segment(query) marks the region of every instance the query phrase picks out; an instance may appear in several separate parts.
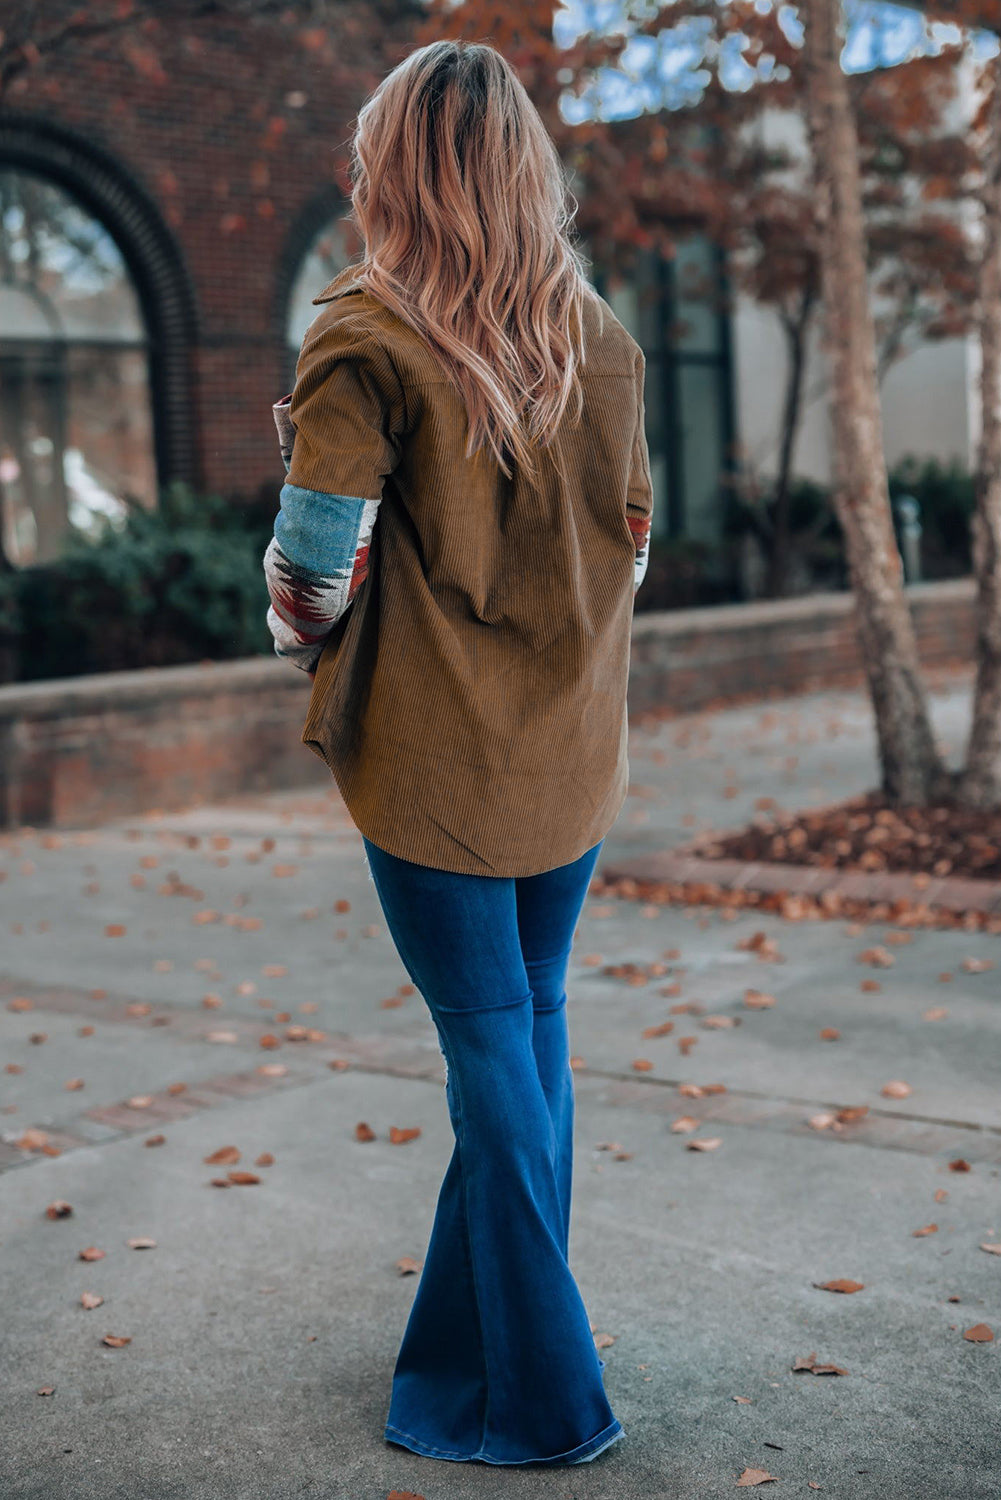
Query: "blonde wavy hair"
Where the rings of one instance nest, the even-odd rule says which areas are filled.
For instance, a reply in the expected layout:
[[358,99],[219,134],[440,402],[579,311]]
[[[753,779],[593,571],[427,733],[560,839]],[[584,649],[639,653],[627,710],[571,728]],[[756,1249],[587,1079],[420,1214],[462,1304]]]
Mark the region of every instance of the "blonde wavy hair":
[[441,39],[411,52],[386,76],[360,109],[351,145],[352,216],[365,246],[353,283],[362,285],[424,338],[463,397],[469,424],[466,458],[488,443],[508,478],[510,457],[533,472],[532,444],[548,445],[572,397],[576,423],[584,406],[577,365],[584,365],[583,297],[594,294],[587,277],[587,260],[569,235],[577,207],[556,148],[526,90],[505,58],[489,44]]

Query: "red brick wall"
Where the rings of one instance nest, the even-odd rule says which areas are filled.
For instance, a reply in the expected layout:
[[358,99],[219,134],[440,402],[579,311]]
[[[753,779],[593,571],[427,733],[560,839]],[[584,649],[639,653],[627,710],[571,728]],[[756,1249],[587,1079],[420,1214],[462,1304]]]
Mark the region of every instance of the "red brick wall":
[[118,37],[93,40],[47,58],[13,84],[4,99],[3,114],[69,129],[114,157],[130,177],[153,198],[173,235],[194,289],[198,327],[192,358],[196,437],[196,485],[231,497],[252,496],[267,484],[280,488],[282,471],[270,412],[271,403],[283,394],[282,291],[303,233],[302,216],[319,197],[336,203],[335,148],[350,137],[355,110],[393,60],[372,59],[360,68],[342,38],[297,24],[172,20],[168,17]]
[[[245,792],[333,784],[328,769],[300,739],[311,687],[307,677],[273,656],[233,662],[146,670],[0,687],[0,827],[45,826],[85,827],[156,807],[171,810]],[[807,599],[635,616],[629,692],[629,716],[692,711],[710,704],[846,684],[861,679],[850,597],[828,594]],[[973,637],[972,584],[962,581],[918,586],[909,593],[926,668],[970,661]]]

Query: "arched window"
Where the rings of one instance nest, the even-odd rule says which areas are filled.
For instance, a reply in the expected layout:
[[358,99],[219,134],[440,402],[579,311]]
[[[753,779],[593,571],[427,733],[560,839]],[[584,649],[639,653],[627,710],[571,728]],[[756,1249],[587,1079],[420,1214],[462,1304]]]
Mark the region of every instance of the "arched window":
[[10,564],[23,567],[57,557],[71,528],[92,535],[125,516],[128,503],[155,506],[157,494],[148,337],[138,297],[123,256],[105,226],[62,187],[31,170],[0,165],[0,542]]
[[354,227],[347,219],[348,207],[344,211],[324,225],[312,238],[296,270],[287,303],[285,331],[288,389],[294,379],[295,366],[306,330],[322,309],[311,301],[357,254],[360,246]]

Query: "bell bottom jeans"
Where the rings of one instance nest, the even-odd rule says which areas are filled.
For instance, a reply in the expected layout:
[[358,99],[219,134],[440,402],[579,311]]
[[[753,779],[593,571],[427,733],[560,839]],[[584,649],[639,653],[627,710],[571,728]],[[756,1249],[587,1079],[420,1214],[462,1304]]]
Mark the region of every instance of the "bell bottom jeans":
[[573,936],[603,840],[574,862],[530,877],[504,878],[440,871],[389,854],[364,839],[368,863],[394,944],[434,1021],[446,1070],[445,1094],[455,1144],[438,1196],[427,1252],[395,1366],[384,1438],[430,1458],[503,1464],[585,1463],[626,1434],[609,1403],[585,1305],[568,1264],[574,1112],[565,987]]

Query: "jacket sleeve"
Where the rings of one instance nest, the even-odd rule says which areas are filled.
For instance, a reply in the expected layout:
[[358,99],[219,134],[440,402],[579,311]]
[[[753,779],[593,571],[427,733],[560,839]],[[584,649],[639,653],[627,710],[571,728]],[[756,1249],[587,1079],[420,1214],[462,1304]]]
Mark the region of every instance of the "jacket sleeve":
[[645,428],[645,355],[638,348],[636,364],[636,402],[637,408],[632,447],[626,505],[627,522],[634,539],[636,551],[633,590],[634,599],[646,573],[649,556],[649,539],[653,506],[653,490]]
[[349,309],[335,307],[322,311],[307,331],[298,361],[293,391],[272,407],[286,472],[273,534],[262,560],[270,599],[267,618],[276,654],[312,674],[327,638],[367,578],[370,545],[382,497],[383,481],[399,461],[406,400],[389,356]]

